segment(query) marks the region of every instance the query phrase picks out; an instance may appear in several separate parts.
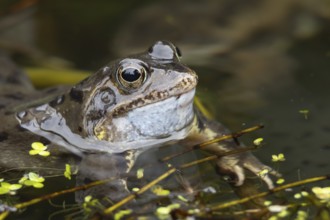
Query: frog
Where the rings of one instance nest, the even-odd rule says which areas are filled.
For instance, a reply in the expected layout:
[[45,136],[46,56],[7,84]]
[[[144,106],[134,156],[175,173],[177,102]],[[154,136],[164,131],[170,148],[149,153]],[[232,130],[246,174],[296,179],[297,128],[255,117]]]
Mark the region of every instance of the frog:
[[[32,84],[23,72],[10,61],[1,56],[0,62],[2,69],[0,81],[1,85],[0,98],[0,109],[3,125],[0,129],[0,163],[1,171],[5,168],[32,167],[50,167],[59,168],[68,161],[81,161],[81,176],[85,180],[84,176],[97,173],[90,170],[84,174],[87,168],[95,166],[95,161],[99,160],[109,164],[112,170],[105,166],[105,172],[116,174],[129,172],[141,153],[164,145],[179,144],[190,149],[194,145],[231,133],[225,126],[218,122],[205,117],[194,104],[194,99],[198,78],[197,73],[181,62],[181,53],[178,47],[167,41],[157,41],[145,52],[125,57],[109,63],[87,78],[72,87],[61,87],[49,88],[40,91],[33,88]],[[235,140],[231,139],[204,147],[203,151],[218,155],[216,165],[220,174],[231,177],[229,182],[235,186],[239,186],[244,183],[246,169],[257,175],[264,169],[269,169],[271,174],[278,175],[275,171],[261,162],[250,152],[245,152],[224,156],[220,156],[224,153],[245,147]],[[39,141],[50,146],[51,156],[47,158],[32,157],[27,154],[32,141]],[[269,188],[274,188],[272,180],[268,175],[260,176]],[[117,187],[125,187],[125,182],[120,180]],[[114,169],[117,165],[121,169]]]
[[[173,43],[166,41],[157,41],[146,51],[138,54],[127,56],[109,63],[90,76],[50,101],[16,112],[16,118],[22,128],[42,137],[76,155],[83,158],[93,154],[108,155],[125,155],[126,160],[125,173],[130,170],[141,153],[149,149],[177,143],[188,148],[200,143],[232,133],[224,125],[203,115],[194,104],[194,100],[198,78],[196,72],[181,62],[181,52]],[[274,186],[271,178],[268,174],[260,176],[260,172],[266,169],[273,175],[278,175],[272,168],[262,163],[250,152],[243,152],[224,156],[220,156],[230,151],[245,148],[233,138],[206,146],[202,150],[219,156],[216,162],[217,169],[220,174],[231,177],[230,182],[237,187],[244,183],[247,169],[260,177],[271,190]]]

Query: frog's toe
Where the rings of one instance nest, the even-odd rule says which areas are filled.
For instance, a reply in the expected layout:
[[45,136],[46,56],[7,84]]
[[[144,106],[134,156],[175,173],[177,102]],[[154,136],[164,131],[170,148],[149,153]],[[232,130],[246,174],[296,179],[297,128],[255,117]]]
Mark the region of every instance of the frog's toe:
[[273,182],[269,175],[270,174],[279,177],[281,175],[270,167],[260,162],[256,157],[251,154],[246,154],[242,155],[236,155],[226,156],[218,159],[217,163],[218,169],[221,174],[228,175],[232,181],[237,187],[243,184],[245,179],[245,175],[244,168],[250,171],[261,178],[267,185],[269,189],[275,188]]
[[238,186],[242,185],[245,179],[245,173],[243,167],[237,164],[238,161],[236,156],[227,156],[217,160],[217,165],[219,173],[226,176],[230,177],[230,180],[227,181],[230,182],[234,183],[234,185]]
[[267,185],[269,189],[275,188],[272,180],[269,175],[270,174],[271,174],[277,177],[278,177],[282,176],[276,171],[270,167],[260,162],[257,158],[252,155],[249,155],[243,162],[243,164],[244,168],[245,168],[252,172],[256,175],[260,177]]

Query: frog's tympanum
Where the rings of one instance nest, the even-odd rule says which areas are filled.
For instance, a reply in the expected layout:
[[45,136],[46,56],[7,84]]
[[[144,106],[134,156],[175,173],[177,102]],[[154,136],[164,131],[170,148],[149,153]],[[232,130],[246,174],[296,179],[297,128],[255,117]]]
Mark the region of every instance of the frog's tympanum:
[[[195,72],[180,62],[180,51],[173,44],[163,41],[158,41],[148,51],[111,62],[89,77],[73,87],[67,93],[58,96],[50,102],[18,112],[16,116],[21,126],[40,136],[44,137],[53,142],[66,148],[72,152],[81,156],[91,153],[118,154],[130,152],[131,164],[142,151],[162,145],[173,143],[179,143],[188,147],[216,137],[228,134],[228,130],[219,123],[207,119],[194,107],[193,100],[198,79]],[[235,185],[241,185],[245,179],[244,168],[256,174],[266,168],[271,170],[249,152],[222,157],[217,160],[217,165],[221,173],[229,174],[235,177]],[[222,142],[208,146],[202,149],[217,155],[240,147],[234,140]],[[269,187],[273,187],[271,179],[266,175],[263,179]]]

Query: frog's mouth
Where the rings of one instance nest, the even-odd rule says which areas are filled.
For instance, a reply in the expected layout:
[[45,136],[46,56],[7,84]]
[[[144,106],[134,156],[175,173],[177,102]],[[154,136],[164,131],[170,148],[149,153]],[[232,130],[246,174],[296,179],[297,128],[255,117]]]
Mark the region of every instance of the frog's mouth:
[[[198,79],[196,73],[192,71],[191,74],[185,77],[178,83],[171,88],[162,90],[158,88],[159,89],[151,91],[146,95],[141,97],[135,98],[126,103],[124,103],[115,108],[110,112],[111,116],[115,118],[122,117],[129,112],[142,107],[164,101],[165,100],[174,97],[177,99],[188,94],[192,94],[192,97],[195,93],[195,89],[197,84]],[[183,98],[182,100],[188,100]],[[158,85],[159,87],[162,85]],[[153,79],[156,80],[158,79]]]

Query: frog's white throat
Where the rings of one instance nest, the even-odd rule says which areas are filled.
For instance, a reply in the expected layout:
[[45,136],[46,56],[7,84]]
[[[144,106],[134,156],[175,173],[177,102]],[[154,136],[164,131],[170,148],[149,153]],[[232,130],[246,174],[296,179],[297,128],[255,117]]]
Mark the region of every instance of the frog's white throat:
[[188,92],[180,95],[171,97],[161,101],[146,105],[130,111],[123,117],[114,118],[108,128],[106,128],[107,132],[110,132],[111,142],[115,143],[120,148],[134,149],[147,148],[173,141],[184,139],[188,134],[191,128],[194,117],[193,100],[195,93],[195,89],[193,89]]

